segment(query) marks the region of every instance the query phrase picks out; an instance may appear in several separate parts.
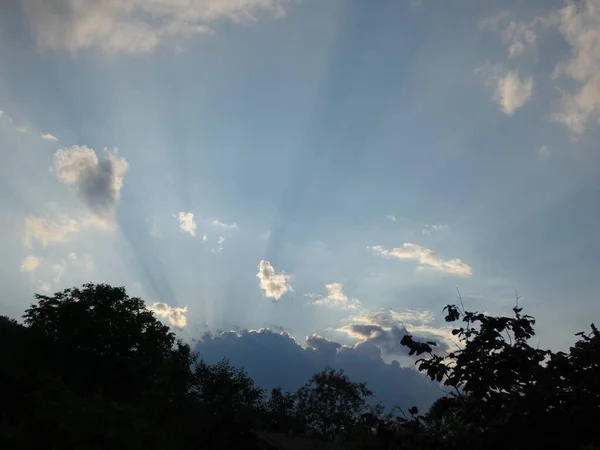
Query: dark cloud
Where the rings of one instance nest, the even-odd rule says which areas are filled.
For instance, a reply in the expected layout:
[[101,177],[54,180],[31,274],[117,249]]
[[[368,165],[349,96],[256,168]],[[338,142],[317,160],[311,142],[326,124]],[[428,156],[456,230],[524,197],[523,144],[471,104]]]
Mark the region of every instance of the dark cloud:
[[384,362],[381,351],[376,345],[370,342],[361,343],[353,347],[347,347],[317,335],[307,337],[307,348],[302,347],[288,333],[276,333],[270,330],[263,329],[258,331],[225,332],[218,335],[205,334],[195,347],[201,358],[210,363],[226,358],[235,366],[244,368],[257,384],[267,389],[279,386],[288,391],[294,391],[307,381],[313,373],[319,372],[327,365],[337,369],[344,369],[345,373],[354,380],[367,382],[368,386],[376,395],[375,401],[380,401],[389,406],[399,405],[403,407],[416,406],[426,409],[441,393],[435,385],[412,368],[401,367],[396,361],[391,364]]

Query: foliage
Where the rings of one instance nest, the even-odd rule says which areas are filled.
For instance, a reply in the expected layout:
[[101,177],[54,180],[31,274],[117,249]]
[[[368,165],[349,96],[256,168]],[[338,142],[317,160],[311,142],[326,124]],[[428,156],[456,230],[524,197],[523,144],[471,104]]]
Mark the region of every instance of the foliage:
[[243,370],[232,367],[226,360],[213,365],[205,363],[147,310],[141,299],[128,296],[123,288],[90,284],[67,290],[49,296],[36,295],[36,301],[24,314],[24,324],[0,315],[0,448],[7,449],[189,449],[256,449],[264,433],[315,437],[351,449],[555,449],[600,449],[600,435],[594,431],[600,420],[600,331],[592,324],[590,333],[577,333],[578,341],[565,353],[531,347],[535,321],[515,306],[512,317],[495,317],[448,304],[445,321],[456,323],[457,348],[444,356],[434,351],[435,342],[419,342],[407,334],[400,342],[418,357],[417,368],[433,381],[443,384],[451,393],[435,402],[428,412],[422,413],[415,408],[385,410],[382,405],[370,402],[372,394],[364,383],[352,381],[342,372],[328,367],[316,374],[294,394],[274,388],[268,397]]

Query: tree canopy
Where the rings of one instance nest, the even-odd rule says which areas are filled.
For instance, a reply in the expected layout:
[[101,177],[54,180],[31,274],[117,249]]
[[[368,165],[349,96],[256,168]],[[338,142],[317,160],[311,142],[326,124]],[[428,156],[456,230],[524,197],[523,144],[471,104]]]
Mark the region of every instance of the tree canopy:
[[455,323],[456,349],[442,355],[435,351],[435,342],[420,342],[407,333],[401,341],[417,359],[417,369],[448,391],[426,413],[404,404],[389,411],[374,402],[367,385],[331,368],[315,374],[296,393],[273,389],[268,395],[240,368],[235,368],[225,361],[209,365],[148,311],[141,299],[128,296],[124,288],[98,284],[88,284],[49,296],[35,295],[36,302],[25,311],[23,324],[0,315],[0,449],[198,449],[271,448],[264,441],[266,433],[288,438],[287,448],[305,448],[289,437],[312,437],[308,448],[316,448],[315,440],[335,441],[338,447],[357,449],[585,449],[600,448],[600,436],[594,428],[600,419],[600,333],[592,323],[590,332],[577,334],[577,340],[568,352],[555,352],[530,346],[536,321],[516,306],[511,317],[498,317],[475,312],[450,304],[445,309],[447,322]]

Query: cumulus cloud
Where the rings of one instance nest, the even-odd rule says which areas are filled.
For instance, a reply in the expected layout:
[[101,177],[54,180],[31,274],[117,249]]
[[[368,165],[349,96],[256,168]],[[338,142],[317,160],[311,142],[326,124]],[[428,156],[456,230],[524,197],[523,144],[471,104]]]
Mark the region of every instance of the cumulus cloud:
[[178,37],[187,37],[212,32],[210,25],[216,22],[226,20],[238,23],[254,23],[263,12],[273,17],[282,17],[285,11],[284,7],[290,0],[188,0],[184,1],[162,0],[82,0],[64,0],[60,2],[41,0],[23,0],[24,8],[33,25],[38,48],[46,50],[60,50],[75,51],[90,47],[97,47],[107,54],[122,52],[152,52],[161,42]]
[[163,319],[167,319],[170,324],[180,329],[184,328],[187,324],[187,319],[184,313],[187,313],[188,309],[187,307],[173,307],[163,302],[156,302],[146,308]]
[[293,276],[282,273],[277,273],[271,263],[267,261],[261,260],[258,267],[257,277],[259,280],[259,284],[264,296],[278,301],[286,292],[293,292],[293,288],[289,283]]
[[40,265],[42,261],[41,257],[37,257],[35,256],[31,255],[24,258],[20,268],[22,272],[28,272],[26,273],[34,272]]
[[229,223],[225,223],[218,220],[215,220],[211,223],[215,226],[217,226],[227,230],[233,230],[238,228],[238,226],[236,222]]
[[555,69],[554,76],[569,78],[577,83],[577,88],[573,91],[563,93],[561,110],[554,115],[553,119],[569,128],[571,132],[577,135],[583,132],[590,123],[597,123],[600,119],[600,0],[584,0],[580,3],[568,2],[566,6],[559,11],[558,29],[571,47],[571,57],[560,62]]
[[430,268],[445,273],[456,275],[468,276],[472,274],[472,267],[457,258],[446,260],[441,258],[433,251],[416,244],[410,243],[404,243],[402,247],[387,250],[381,246],[371,246],[367,248],[372,250],[376,254],[388,258],[392,258],[404,260],[416,260],[419,264],[418,269]]
[[53,220],[46,218],[42,218],[31,215],[25,216],[24,231],[24,242],[26,246],[31,247],[34,241],[39,242],[44,247],[50,244],[62,243],[68,241],[73,234],[80,231],[80,224],[75,220],[67,216],[62,216],[57,220]]
[[96,155],[95,151],[85,146],[72,146],[74,147],[58,149],[54,155],[54,164],[57,176],[61,182],[73,186],[98,220],[106,224],[112,222],[114,213],[120,199],[124,176],[128,168],[128,162],[123,158],[118,156],[118,149],[104,149],[104,159],[100,160]]
[[317,335],[307,336],[305,348],[286,332],[277,333],[267,329],[220,333],[214,336],[208,333],[199,340],[195,349],[207,363],[215,363],[224,358],[228,359],[234,366],[244,368],[259,386],[269,390],[280,385],[285,391],[295,391],[307,381],[313,374],[322,370],[328,365],[335,369],[342,369],[353,381],[365,382],[375,395],[374,402],[382,401],[388,408],[397,405],[404,407],[415,405],[425,411],[441,393],[434,384],[412,368],[401,367],[397,362],[387,363],[382,359],[381,352],[375,345],[366,342],[351,346],[345,346]]
[[328,293],[327,296],[319,298],[312,303],[316,305],[334,308],[348,309],[355,310],[361,307],[361,302],[356,299],[350,299],[343,293],[343,284],[337,283],[325,284]]
[[409,334],[422,341],[432,341],[438,343],[434,351],[445,352],[453,343],[452,327],[447,326],[437,327],[433,326],[434,316],[430,311],[407,310],[397,309],[389,309],[374,311],[364,311],[345,320],[347,324],[337,329],[338,332],[344,333],[350,337],[359,341],[372,343],[382,350],[387,355],[407,355],[409,350],[399,344],[404,335]]
[[58,140],[58,138],[53,135],[49,133],[42,133],[40,136],[42,140],[50,142],[57,142]]
[[190,212],[186,213],[182,212],[179,212],[178,217],[180,229],[181,231],[190,235],[191,236],[196,236],[196,223],[194,219],[194,214]]

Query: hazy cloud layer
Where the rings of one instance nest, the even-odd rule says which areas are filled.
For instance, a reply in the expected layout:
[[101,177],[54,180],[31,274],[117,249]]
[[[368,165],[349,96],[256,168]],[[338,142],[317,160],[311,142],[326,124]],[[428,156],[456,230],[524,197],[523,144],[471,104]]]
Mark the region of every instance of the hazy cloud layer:
[[267,261],[261,260],[258,267],[257,277],[259,280],[259,284],[264,296],[278,301],[286,292],[293,292],[293,288],[289,283],[293,276],[282,273],[277,273],[271,263]]
[[216,335],[207,334],[198,342],[196,349],[201,357],[211,364],[226,357],[233,365],[244,368],[259,386],[269,389],[279,386],[288,391],[294,391],[307,381],[313,374],[322,370],[328,365],[337,369],[343,369],[352,380],[368,382],[368,387],[375,393],[375,402],[380,401],[389,407],[397,404],[405,408],[409,405],[416,405],[420,408],[426,409],[441,393],[434,384],[413,369],[401,367],[396,361],[391,364],[385,363],[378,348],[370,343],[362,343],[352,347],[345,346],[314,334],[306,338],[307,348],[303,347],[285,332],[277,333],[267,329],[255,331],[227,332]]
[[[104,149],[104,158],[99,160],[95,151],[85,146],[74,146],[60,149],[54,155],[54,163],[57,176],[65,184],[73,186],[94,215],[98,216],[99,222],[112,222],[115,211],[121,197],[121,190],[123,186],[123,178],[128,169],[128,162],[123,158],[118,156],[118,149]],[[97,224],[102,227],[101,223]]]
[[165,303],[161,302],[156,302],[146,308],[151,311],[158,316],[164,319],[167,319],[170,324],[180,329],[184,328],[187,324],[187,319],[184,313],[187,313],[188,309],[187,307],[173,307]]
[[441,258],[433,251],[416,244],[410,243],[404,243],[402,247],[387,250],[381,246],[373,246],[367,247],[376,254],[388,258],[392,258],[404,260],[416,260],[419,264],[418,269],[430,268],[441,272],[456,275],[468,276],[472,274],[472,267],[457,258],[446,260]]
[[45,50],[60,50],[75,51],[89,47],[97,47],[106,53],[129,52],[151,52],[163,41],[177,37],[186,37],[211,32],[210,25],[215,22],[225,20],[240,23],[254,23],[263,12],[272,17],[280,17],[284,15],[284,6],[288,0],[139,0],[62,0],[58,1],[38,0],[23,0],[24,9],[32,23],[38,48]]

